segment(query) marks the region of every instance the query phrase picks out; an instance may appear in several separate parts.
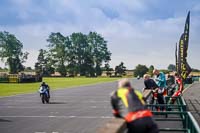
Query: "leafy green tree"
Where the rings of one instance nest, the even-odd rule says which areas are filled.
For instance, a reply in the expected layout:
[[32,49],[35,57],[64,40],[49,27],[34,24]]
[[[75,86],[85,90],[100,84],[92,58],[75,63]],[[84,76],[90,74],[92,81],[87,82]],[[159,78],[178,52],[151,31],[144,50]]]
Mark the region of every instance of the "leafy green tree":
[[72,62],[71,60],[67,66],[67,71],[69,75],[70,76],[74,76],[78,74],[78,68],[75,61],[72,59]]
[[149,68],[148,73],[150,76],[154,76],[153,75],[154,66],[152,64]]
[[47,41],[48,43],[49,41],[49,45],[48,46],[51,57],[53,57],[55,63],[54,66],[55,66],[57,71],[63,76],[66,76],[67,72],[66,64],[67,62],[68,54],[69,56],[68,49],[68,42],[66,41],[70,41],[67,38],[60,33],[59,32],[57,33],[51,33],[48,38]]
[[65,44],[66,42],[67,52],[67,56],[66,60],[67,62],[66,71],[68,72],[69,76],[74,76],[78,74],[78,68],[76,59],[76,55],[74,46],[71,39],[69,39],[71,38],[67,36],[66,39]]
[[144,77],[142,76],[148,72],[148,67],[147,69],[146,65],[142,65],[141,64],[137,65],[134,71],[134,76],[137,77],[137,76]]
[[92,59],[90,55],[86,55],[83,65],[84,70],[85,72],[85,76],[95,77],[96,75],[95,74],[95,70],[93,66],[94,64]]
[[62,76],[64,76],[68,73],[70,75],[75,75],[79,74],[82,76],[96,76],[101,75],[102,71],[101,67],[103,63],[104,64],[109,63],[111,54],[108,50],[107,47],[107,42],[104,40],[105,39],[95,32],[91,32],[87,35],[86,35],[82,33],[73,33],[69,36],[64,36],[60,33],[51,33],[51,34],[47,40],[49,44],[48,46],[50,55],[52,58],[50,59],[54,61],[54,66],[58,72],[60,72]]
[[107,62],[104,67],[104,71],[106,71],[107,76],[111,76],[111,71],[113,70]]
[[43,55],[47,52],[45,50],[41,49],[39,51],[38,59],[37,57],[37,62],[35,64],[35,70],[37,74],[42,75],[43,75],[43,69],[46,63],[47,63],[45,59],[45,55]]
[[30,67],[25,67],[24,71],[29,72],[34,72],[34,70]]
[[200,72],[200,70],[198,69],[192,68],[192,72]]
[[8,33],[10,32],[3,31],[5,32],[0,32],[0,57],[3,61],[6,60],[5,62],[9,67],[9,73],[14,74],[16,74],[24,69],[23,63],[24,63],[28,56],[28,52],[22,52],[23,45],[15,36],[15,35]]
[[162,69],[158,70],[166,74],[169,74],[170,71],[165,69]]
[[[87,37],[87,36],[81,33],[72,33],[72,35],[70,36],[72,44],[73,48],[72,46],[72,51],[74,56],[77,68],[78,73],[82,76],[85,75],[86,75],[87,72],[88,74],[88,70],[91,69],[92,65],[92,61],[90,60],[91,58],[90,49],[88,48]],[[90,59],[87,61],[85,60]]]
[[176,71],[176,66],[173,64],[169,64],[168,69],[170,71]]
[[108,51],[107,45],[107,41],[105,41],[103,37],[95,32],[90,32],[87,37],[87,41],[89,45],[88,49],[90,49],[89,51],[91,52],[91,56],[94,64],[95,73],[97,76],[101,75],[102,72],[101,67],[102,63],[104,63],[108,64],[108,63],[111,59],[111,53],[112,52]]
[[52,66],[53,62],[52,64],[52,59],[46,50],[40,49],[39,52],[38,59],[37,57],[37,62],[35,64],[35,69],[36,73],[42,76],[50,76],[53,72],[54,74],[54,68]]
[[0,71],[3,72],[8,72],[8,68],[4,67],[6,68],[1,68]]
[[120,76],[125,75],[126,67],[125,67],[123,62],[122,62],[117,66],[115,68],[115,75],[119,75]]

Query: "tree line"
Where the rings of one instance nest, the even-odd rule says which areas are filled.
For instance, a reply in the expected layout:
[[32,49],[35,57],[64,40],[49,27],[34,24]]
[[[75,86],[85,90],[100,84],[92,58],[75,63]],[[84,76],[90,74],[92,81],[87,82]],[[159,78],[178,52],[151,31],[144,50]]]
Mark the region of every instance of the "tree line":
[[[49,76],[56,71],[56,72],[60,72],[61,76],[75,76],[77,75],[94,77],[92,76],[100,76],[102,73],[102,71],[106,71],[107,75],[111,75],[111,71],[115,71],[115,76],[120,76],[125,75],[126,68],[123,62],[116,66],[114,69],[110,67],[109,62],[111,59],[111,53],[107,47],[107,41],[99,34],[95,32],[89,32],[89,34],[77,33],[73,33],[67,37],[63,35],[59,32],[56,33],[52,33],[48,36],[47,40],[48,44],[46,49],[40,49],[34,71],[42,76]],[[0,32],[0,57],[2,61],[4,61],[7,66],[9,66],[9,73],[14,74],[24,70],[31,71],[31,67],[26,67],[22,64],[28,59],[28,52],[22,52],[23,44],[12,34],[8,32],[4,31],[5,32]],[[149,68],[145,65],[138,64],[133,71],[134,71],[134,76],[138,76],[142,77],[144,73],[148,73],[151,75],[154,68],[153,64]],[[167,69],[162,71],[175,71],[176,67],[172,64],[170,64]],[[192,70],[196,72],[200,72],[197,68]],[[4,68],[0,68],[1,71]],[[3,70],[7,70],[7,67]]]
[[4,61],[7,66],[9,66],[9,72],[12,74],[14,74],[19,72],[23,70],[24,70],[24,68],[23,64],[26,60],[28,56],[28,52],[22,52],[23,45],[14,35],[9,33],[10,32],[3,31],[5,32],[0,32],[0,57],[2,61]]
[[[36,64],[35,65],[35,72],[42,76],[49,76],[56,71],[60,73],[62,77],[63,76],[75,76],[79,74],[81,76],[88,76],[92,77],[101,75],[102,71],[106,71],[109,76],[113,70],[114,69],[110,68],[109,62],[111,59],[111,53],[107,47],[107,41],[99,34],[95,32],[89,32],[89,34],[77,33],[73,33],[69,36],[65,36],[58,32],[56,33],[52,33],[48,36],[47,40],[48,44],[46,49],[40,49]],[[15,37],[16,36],[6,31],[2,31],[4,32],[0,32],[0,59],[10,68],[0,68],[2,70],[9,71],[10,74],[17,74],[17,73],[25,70],[28,71],[32,71],[31,67],[26,67],[22,64],[28,59],[28,52],[22,52],[23,46],[22,42]],[[117,66],[115,68],[115,75],[121,75],[125,73],[126,68],[122,62]]]
[[108,50],[107,45],[107,41],[99,34],[95,32],[90,32],[86,35],[82,33],[73,33],[69,36],[65,36],[58,32],[56,33],[51,33],[47,39],[48,45],[46,50],[42,49],[39,50],[39,54],[38,57],[37,62],[35,65],[35,69],[37,73],[41,73],[44,75],[49,75],[55,71],[59,72],[62,76],[71,75],[75,75],[80,74],[80,76],[97,76],[101,75],[102,71],[101,67],[104,65],[109,68],[109,62],[111,59],[111,52]]

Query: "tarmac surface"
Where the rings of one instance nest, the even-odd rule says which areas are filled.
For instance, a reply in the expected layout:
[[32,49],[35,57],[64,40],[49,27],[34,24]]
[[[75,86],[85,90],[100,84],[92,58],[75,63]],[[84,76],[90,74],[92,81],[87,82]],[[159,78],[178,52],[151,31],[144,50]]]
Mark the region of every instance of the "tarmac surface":
[[200,127],[200,82],[196,82],[194,83],[189,87],[188,88],[183,94],[183,96],[186,102],[187,106],[187,110],[190,111],[198,123]]
[[[51,91],[51,95],[50,104],[42,104],[38,93],[20,95],[5,97],[0,98],[0,132],[3,133],[93,133],[106,122],[113,118],[111,111],[110,102],[110,94],[117,86],[117,82],[111,82],[107,83],[71,88],[70,89],[66,89]],[[132,79],[132,84],[134,88],[143,89],[143,80]]]

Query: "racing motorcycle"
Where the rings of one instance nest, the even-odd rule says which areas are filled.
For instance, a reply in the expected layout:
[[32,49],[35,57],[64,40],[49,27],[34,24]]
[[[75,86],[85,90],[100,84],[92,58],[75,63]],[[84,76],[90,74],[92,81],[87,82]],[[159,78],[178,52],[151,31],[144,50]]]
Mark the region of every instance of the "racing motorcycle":
[[49,98],[50,100],[48,90],[46,87],[42,87],[42,85],[39,90],[40,96],[43,104],[48,103],[49,103]]

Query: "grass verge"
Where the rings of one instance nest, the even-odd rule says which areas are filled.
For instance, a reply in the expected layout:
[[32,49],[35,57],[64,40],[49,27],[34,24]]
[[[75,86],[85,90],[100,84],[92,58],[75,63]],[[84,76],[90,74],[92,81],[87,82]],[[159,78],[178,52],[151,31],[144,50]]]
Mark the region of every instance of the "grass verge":
[[[105,78],[99,77],[101,78],[87,78],[81,77],[83,78],[43,78],[43,81],[47,83],[53,91],[55,89],[67,88],[71,87],[87,85],[101,83],[107,82],[114,81],[120,78]],[[4,96],[8,96],[13,95],[22,94],[34,92],[38,92],[37,91],[41,83],[0,83],[0,97]]]

